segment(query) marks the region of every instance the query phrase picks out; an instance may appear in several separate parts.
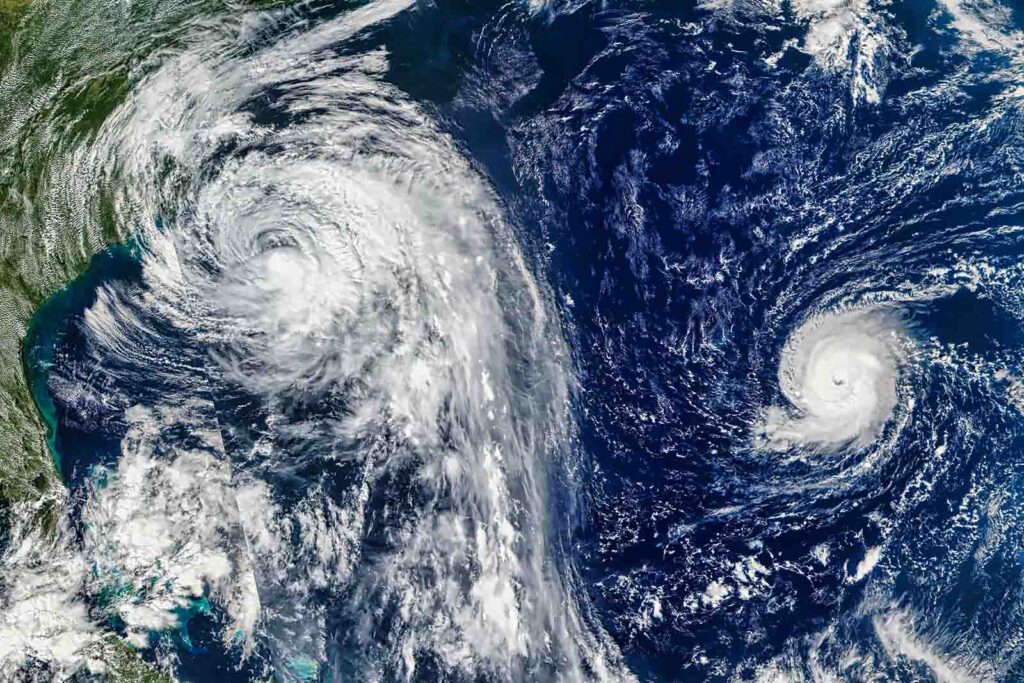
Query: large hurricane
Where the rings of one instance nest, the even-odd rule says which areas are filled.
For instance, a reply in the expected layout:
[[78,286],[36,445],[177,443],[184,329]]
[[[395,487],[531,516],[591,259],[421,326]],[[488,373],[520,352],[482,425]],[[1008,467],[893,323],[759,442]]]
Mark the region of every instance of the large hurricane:
[[1024,267],[1024,14],[1004,0],[714,0],[690,3],[600,0],[0,0],[0,681],[329,683],[1024,681],[1024,555]]

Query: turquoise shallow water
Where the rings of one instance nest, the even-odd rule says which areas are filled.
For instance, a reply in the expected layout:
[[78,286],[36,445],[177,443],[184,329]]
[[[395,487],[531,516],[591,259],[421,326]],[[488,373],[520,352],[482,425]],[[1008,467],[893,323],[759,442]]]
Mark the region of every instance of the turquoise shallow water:
[[[47,443],[57,468],[65,482],[69,481],[70,472],[65,469],[61,454],[64,447],[58,427],[59,414],[48,384],[51,370],[61,360],[56,357],[58,349],[86,309],[95,303],[98,289],[109,281],[139,278],[138,247],[131,245],[114,245],[94,256],[83,273],[44,302],[32,317],[23,344],[23,357],[33,398],[47,428]],[[83,448],[75,454],[88,453],[93,445],[77,444]]]
[[137,89],[95,140],[97,156],[123,175],[123,223],[143,227],[137,245],[109,248],[38,310],[24,342],[24,362],[69,498],[60,567],[86,566],[64,599],[136,646],[150,664],[190,681],[486,681],[1021,680],[1024,658],[1012,645],[1024,622],[1024,570],[1018,542],[1024,529],[1024,269],[1022,26],[1014,11],[967,3],[865,3],[854,10],[831,3],[669,5],[664,3],[324,3],[197,23],[187,39],[142,64]]

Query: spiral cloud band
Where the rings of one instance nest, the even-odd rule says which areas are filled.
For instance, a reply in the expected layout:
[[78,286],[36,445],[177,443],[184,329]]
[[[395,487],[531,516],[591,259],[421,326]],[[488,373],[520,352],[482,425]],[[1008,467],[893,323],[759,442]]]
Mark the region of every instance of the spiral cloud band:
[[[338,44],[409,4],[383,1],[349,13],[297,38],[253,51],[246,34],[274,28],[240,25],[237,32],[198,32],[189,48],[144,78],[133,98],[112,115],[77,172],[116,167],[118,216],[141,231],[142,284],[106,283],[83,319],[95,362],[115,358],[125,380],[123,420],[131,425],[117,468],[94,468],[83,509],[85,566],[53,601],[71,605],[76,592],[106,596],[103,612],[122,623],[133,645],[144,650],[205,595],[224,614],[222,640],[254,668],[286,680],[306,680],[315,663],[364,672],[369,680],[411,679],[423,661],[467,677],[590,679],[611,677],[611,651],[584,621],[556,552],[559,529],[546,519],[551,487],[568,453],[567,394],[563,342],[490,189],[425,113],[378,77],[388,65],[383,52],[346,56]],[[55,670],[68,673],[88,665],[86,653],[101,636],[98,626],[83,620],[52,625],[43,645]],[[225,450],[208,397],[212,393],[245,408],[219,415],[235,446]],[[25,546],[32,563],[7,569],[29,583],[52,551]],[[206,438],[186,450],[173,440],[201,423]],[[161,387],[156,396],[138,393],[134,373]],[[0,671],[18,670],[22,649],[0,659]],[[257,112],[265,91],[274,90],[273,110]],[[74,553],[78,544],[66,533],[60,553]],[[270,651],[265,666],[251,663],[260,648]],[[138,503],[159,488],[160,505]],[[165,581],[166,566],[183,567],[181,575]],[[167,349],[203,349],[197,357]],[[35,626],[10,622],[10,632]]]
[[783,450],[795,447],[829,449],[845,445],[862,447],[876,439],[891,416],[897,403],[899,373],[905,360],[904,333],[899,317],[891,310],[865,309],[822,314],[807,320],[787,341],[783,349],[778,374],[779,387],[790,405],[786,407],[772,406],[767,411],[756,433],[762,445],[770,449]]

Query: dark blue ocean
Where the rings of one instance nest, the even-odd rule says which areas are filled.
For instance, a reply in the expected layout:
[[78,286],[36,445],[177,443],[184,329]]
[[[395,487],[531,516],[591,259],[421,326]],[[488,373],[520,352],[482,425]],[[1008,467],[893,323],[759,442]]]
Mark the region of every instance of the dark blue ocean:
[[[146,457],[169,462],[187,449],[231,465],[228,481],[261,481],[280,518],[303,520],[310,490],[322,495],[321,525],[348,525],[346,573],[303,574],[305,521],[286,527],[291,559],[260,569],[265,548],[246,531],[263,614],[245,656],[220,635],[230,620],[211,583],[176,608],[173,625],[144,631],[101,590],[84,596],[96,621],[136,642],[144,658],[188,681],[379,681],[602,680],[679,681],[1024,681],[1024,330],[1024,104],[1020,8],[929,2],[584,2],[543,4],[439,1],[418,3],[343,36],[327,37],[292,75],[264,86],[252,75],[233,110],[261,131],[214,143],[173,209],[163,200],[129,246],[112,246],[36,312],[23,350],[34,397],[50,428],[50,445],[68,491],[71,525],[88,548],[90,502],[138,437],[135,406],[194,406],[187,421],[164,425]],[[239,347],[223,329],[169,322],[152,264],[163,257],[162,234],[211,281],[230,282],[228,307],[262,285],[228,275],[228,259],[188,255],[174,231],[213,223],[228,210],[204,208],[204,185],[250,182],[236,166],[258,158],[269,169],[237,222],[261,226],[260,245],[317,249],[279,234],[298,222],[272,184],[294,158],[290,132],[311,125],[326,140],[357,135],[361,122],[328,118],[349,106],[371,119],[379,111],[345,75],[363,55],[379,55],[371,74],[385,101],[414,109],[444,140],[486,189],[548,312],[566,382],[564,440],[536,438],[537,469],[507,475],[514,549],[539,528],[546,541],[528,552],[563,588],[538,595],[527,578],[511,579],[515,605],[573,605],[573,625],[560,627],[584,654],[536,647],[544,639],[524,615],[511,645],[437,634],[467,622],[408,617],[418,593],[389,588],[392,575],[435,588],[442,570],[401,554],[426,516],[498,515],[496,507],[458,502],[484,484],[426,486],[435,453],[474,444],[479,393],[433,400],[408,392],[409,411],[428,410],[440,436],[417,438],[396,419],[368,428],[380,411],[398,411],[398,390],[379,402],[375,368],[408,342],[402,301],[418,284],[322,303],[321,291],[353,273],[348,261],[287,306],[338,305],[352,320],[314,338],[337,350],[281,381],[255,355],[255,332]],[[496,415],[525,443],[536,443],[518,405],[541,405],[517,318],[535,305],[513,293],[522,283],[497,268],[499,328],[481,327],[508,361],[508,405]],[[230,57],[247,59],[360,11],[362,3],[315,2],[269,12]],[[352,261],[365,267],[380,210],[353,201],[321,210],[334,221],[369,221]],[[397,117],[352,146],[384,144],[378,167],[392,168],[387,136],[425,124]],[[481,311],[471,273],[448,293],[454,310]],[[479,557],[452,576],[449,597],[491,571]],[[120,343],[103,340],[98,306],[111,318],[135,316]],[[262,301],[210,319],[253,321],[276,305]],[[361,333],[378,322],[388,343],[371,352]],[[358,282],[406,267],[390,256]],[[335,382],[329,375],[352,357],[359,367]],[[300,617],[292,602],[316,607],[316,617]],[[368,463],[399,463],[368,477]],[[446,332],[425,332],[419,350]],[[284,260],[285,279],[304,277]],[[113,570],[96,559],[94,576]]]

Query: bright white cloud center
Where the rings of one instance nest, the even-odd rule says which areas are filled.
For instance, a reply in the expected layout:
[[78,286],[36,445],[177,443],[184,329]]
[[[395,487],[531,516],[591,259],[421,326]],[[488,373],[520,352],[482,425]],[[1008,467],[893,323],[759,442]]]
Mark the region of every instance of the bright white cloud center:
[[903,327],[898,315],[888,310],[868,309],[821,315],[807,320],[790,338],[784,347],[778,375],[780,387],[790,406],[774,406],[768,409],[757,431],[758,440],[769,449],[782,450],[794,447],[833,448],[848,444],[861,448],[876,439],[893,413],[897,403],[897,384],[905,356]]

